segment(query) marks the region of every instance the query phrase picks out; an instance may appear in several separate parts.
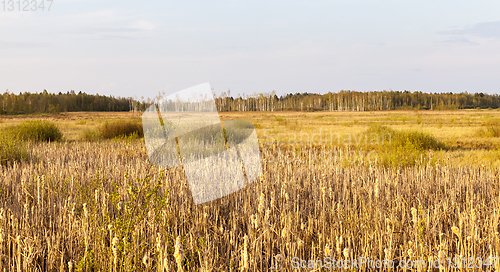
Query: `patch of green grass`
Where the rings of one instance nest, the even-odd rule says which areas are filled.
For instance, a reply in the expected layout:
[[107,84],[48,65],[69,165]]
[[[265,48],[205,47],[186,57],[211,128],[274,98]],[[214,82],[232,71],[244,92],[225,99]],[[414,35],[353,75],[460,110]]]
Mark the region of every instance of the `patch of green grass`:
[[379,125],[374,125],[369,127],[366,133],[374,133],[382,135],[386,134],[390,135],[390,140],[385,143],[387,145],[391,147],[404,146],[411,145],[420,150],[428,150],[430,149],[435,150],[444,149],[445,145],[430,134],[418,131],[397,131],[391,128],[385,126]]
[[22,142],[11,135],[4,133],[0,135],[0,164],[5,166],[10,165],[15,162],[26,161],[31,157],[24,147]]
[[378,135],[387,135],[382,137],[388,138],[388,141],[384,141],[382,145],[378,146],[375,150],[378,156],[378,162],[387,167],[404,167],[431,162],[435,162],[429,156],[429,150],[441,150],[446,148],[445,144],[436,139],[431,135],[427,133],[416,131],[397,131],[385,126],[375,125],[370,127],[366,132],[370,134],[375,133]]
[[95,141],[99,139],[99,134],[98,130],[86,129],[82,131],[80,138],[83,141]]
[[131,141],[137,140],[143,138],[136,132],[133,133],[129,135],[124,135],[118,136],[112,139],[113,140],[119,140],[117,141],[123,140],[129,142],[133,142]]
[[2,134],[0,136],[0,165],[10,165],[15,162],[27,161],[32,158],[31,154],[25,148],[25,141],[36,142],[40,142],[44,141],[47,142],[62,141],[62,134],[58,127],[53,122],[38,120],[33,121],[27,121],[15,126],[10,126],[4,129]]
[[282,117],[278,117],[280,116],[276,117],[275,117],[273,121],[278,122],[278,124],[282,126],[286,126],[288,124],[288,120],[286,118]]
[[6,129],[6,133],[12,136],[21,140],[37,142],[49,142],[60,141],[64,138],[59,128],[53,123],[49,121],[36,120],[34,121],[27,121],[15,126],[12,126]]

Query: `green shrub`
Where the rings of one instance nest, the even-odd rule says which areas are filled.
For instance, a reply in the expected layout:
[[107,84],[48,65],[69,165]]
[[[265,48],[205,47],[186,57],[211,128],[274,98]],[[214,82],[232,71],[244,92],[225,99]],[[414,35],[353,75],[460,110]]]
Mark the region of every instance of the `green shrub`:
[[141,122],[133,121],[123,121],[116,121],[110,122],[107,121],[99,127],[98,133],[99,137],[103,139],[110,139],[118,137],[128,136],[136,134],[140,137],[143,137],[143,133],[142,126]]
[[388,141],[384,141],[382,145],[375,149],[378,155],[378,162],[385,166],[395,166],[399,167],[403,166],[413,166],[417,164],[421,164],[431,162],[427,152],[430,150],[440,150],[446,148],[444,144],[436,139],[431,135],[427,133],[416,131],[397,131],[385,126],[377,125],[375,126],[371,126],[367,131],[367,133],[375,133],[389,139]]
[[140,121],[130,120],[128,121],[118,120],[116,121],[105,121],[100,127],[95,130],[84,130],[80,138],[85,141],[92,141],[106,139],[125,139],[130,140],[144,137],[143,134],[142,124]]
[[396,133],[394,139],[394,143],[393,141],[394,146],[410,146],[415,149],[425,151],[430,149],[435,150],[444,149],[445,147],[443,143],[437,140],[431,135],[423,132],[415,131],[406,131],[404,132],[400,132]]
[[22,146],[23,143],[21,141],[6,133],[2,133],[0,136],[0,165],[9,165],[14,162],[18,162],[27,160],[30,158],[30,154]]
[[367,131],[367,133],[375,133],[381,135],[390,135],[389,141],[385,141],[385,144],[391,147],[411,146],[419,150],[428,150],[430,149],[435,150],[444,149],[445,145],[441,142],[436,139],[430,134],[418,131],[397,131],[385,126],[376,125],[370,127]]
[[11,127],[7,129],[7,133],[9,133],[15,137],[22,140],[38,142],[44,141],[47,142],[59,141],[62,140],[62,134],[58,127],[53,123],[49,121],[36,120],[34,121],[28,121],[24,122],[19,125]]

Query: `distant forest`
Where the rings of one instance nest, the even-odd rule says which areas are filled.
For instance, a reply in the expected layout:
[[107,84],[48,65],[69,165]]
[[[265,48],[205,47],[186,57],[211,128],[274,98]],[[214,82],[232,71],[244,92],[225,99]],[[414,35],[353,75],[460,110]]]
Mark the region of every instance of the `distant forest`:
[[138,104],[138,101],[132,101],[128,98],[116,98],[112,96],[96,95],[72,91],[65,93],[59,93],[57,94],[49,93],[45,90],[41,93],[22,93],[18,95],[7,92],[0,94],[0,114],[20,114],[43,113],[56,113],[65,112],[88,111],[130,111],[133,107],[133,103]]
[[278,97],[274,92],[266,94],[262,94],[251,96],[246,96],[234,98],[227,93],[223,93],[215,99],[219,111],[281,111],[285,110],[300,111],[370,111],[387,110],[410,109],[433,110],[473,109],[478,108],[484,109],[489,108],[500,108],[500,97],[497,93],[492,95],[481,93],[434,93],[434,94],[419,92],[399,91],[373,91],[369,92],[349,91],[341,91],[337,93],[330,92],[326,94],[300,93],[290,94]]
[[[232,97],[229,90],[214,98],[219,111],[334,111],[369,111],[407,109],[439,110],[500,108],[500,98],[499,94],[467,93],[431,93],[400,91],[374,91],[370,92],[348,91],[332,92],[325,94],[301,93],[289,94],[282,96],[278,96],[274,93],[262,93],[257,95]],[[65,93],[52,94],[45,90],[41,93],[27,93],[15,94],[7,92],[0,94],[0,114],[58,113],[63,112],[88,111],[143,111],[151,104],[151,100],[141,101],[136,99],[90,94],[72,91]]]

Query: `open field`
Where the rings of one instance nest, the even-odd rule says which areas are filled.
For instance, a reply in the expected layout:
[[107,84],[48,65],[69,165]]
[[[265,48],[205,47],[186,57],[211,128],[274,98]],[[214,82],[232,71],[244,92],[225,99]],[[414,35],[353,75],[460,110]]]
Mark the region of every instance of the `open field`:
[[[438,138],[458,147],[469,147],[486,146],[500,143],[500,139],[486,139],[475,136],[475,132],[489,123],[500,123],[500,110],[467,110],[445,111],[410,111],[382,111],[360,112],[221,112],[220,117],[224,120],[247,120],[253,122],[259,134],[259,140],[269,140],[264,135],[264,130],[269,129],[269,136],[275,136],[281,132],[291,133],[301,131],[319,133],[320,129],[345,133],[361,132],[370,124],[379,123],[399,129],[416,129],[431,133]],[[32,119],[44,119],[56,121],[69,141],[79,140],[79,133],[86,128],[94,128],[106,120],[115,120],[140,119],[142,114],[125,112],[120,113],[114,112],[78,112],[74,113],[65,113],[54,115],[37,115],[1,116],[0,127],[2,127]]]
[[87,129],[94,129],[107,120],[118,120],[141,119],[141,113],[119,112],[68,112],[70,113],[52,114],[20,115],[4,116],[0,117],[0,128],[21,123],[24,121],[40,119],[53,121],[59,126],[67,141],[76,141],[80,140],[82,132]]
[[[500,126],[500,110],[471,110],[449,111],[412,111],[383,111],[361,112],[314,112],[310,113],[296,112],[279,112],[221,113],[221,119],[237,119],[251,121],[256,127],[260,142],[291,142],[296,145],[313,143],[313,134],[321,135],[323,140],[321,144],[331,144],[338,145],[338,141],[329,141],[328,137],[335,133],[342,135],[347,134],[354,135],[363,133],[369,125],[378,124],[390,127],[396,130],[413,130],[429,133],[447,145],[447,152],[443,152],[442,156],[453,160],[454,164],[480,166],[484,164],[500,166],[500,137],[488,137],[480,136],[477,132],[492,124]],[[317,136],[314,140],[316,144],[320,143]],[[300,137],[302,133],[309,136]]]
[[[149,165],[143,140],[109,140],[92,142],[80,141],[80,135],[87,129],[95,129],[107,119],[138,119],[141,115],[132,113],[70,113],[48,116],[15,116],[1,117],[0,126],[5,127],[30,119],[52,119],[61,129],[66,141],[51,143],[30,143],[27,149],[39,159],[0,168],[0,271],[270,271],[273,267],[280,271],[294,271],[301,260],[322,260],[350,260],[364,257],[371,260],[394,260],[394,268],[386,267],[388,271],[402,270],[398,265],[402,262],[415,265],[411,271],[439,271],[429,263],[440,258],[443,270],[497,270],[495,258],[500,256],[500,205],[499,138],[477,134],[482,129],[500,122],[500,111],[494,110],[450,111],[326,112],[274,112],[220,113],[222,120],[248,120],[255,124],[262,150],[262,176],[243,190],[210,203],[194,206],[185,177],[181,169],[161,168]],[[337,147],[379,150],[377,146],[347,141],[344,135],[362,136],[372,124],[382,124],[398,131],[416,130],[428,133],[446,145],[445,149],[426,152],[436,159],[406,167],[388,167],[363,161],[346,164],[337,157],[328,157]],[[364,264],[355,271],[376,270]],[[317,142],[319,138],[341,140]]]
[[455,147],[473,147],[494,145],[500,143],[500,139],[486,139],[476,136],[475,132],[489,123],[500,123],[500,110],[462,110],[460,111],[383,111],[361,112],[312,112],[307,113],[299,112],[281,112],[221,113],[221,119],[244,119],[253,122],[260,133],[259,135],[264,140],[263,130],[268,129],[271,136],[275,136],[279,133],[302,132],[319,133],[320,129],[342,133],[359,133],[365,130],[368,125],[378,123],[392,127],[399,130],[408,129],[420,130],[431,134]]
[[[500,123],[500,110],[470,110],[440,111],[421,111],[409,110],[407,111],[382,111],[360,112],[221,112],[220,117],[224,120],[248,120],[254,124],[259,134],[259,139],[264,140],[268,139],[264,136],[264,130],[269,129],[269,136],[274,136],[281,132],[288,132],[302,131],[314,133],[319,133],[320,129],[345,133],[361,132],[370,124],[379,123],[399,129],[417,129],[431,133],[438,138],[448,142],[455,146],[465,146],[470,147],[500,143],[500,139],[486,139],[475,136],[476,130],[490,123]],[[33,119],[44,119],[56,121],[69,141],[79,140],[79,134],[83,129],[96,127],[106,120],[114,120],[141,119],[141,113],[121,112],[72,112],[53,115],[46,114],[40,115],[1,116],[0,127],[6,126]]]
[[[335,133],[342,134],[358,135],[366,131],[367,127],[374,124],[381,124],[399,130],[411,130],[427,132],[446,144],[447,150],[443,156],[452,158],[456,164],[480,166],[484,164],[500,166],[500,137],[486,137],[478,135],[478,131],[486,128],[491,124],[500,126],[500,110],[468,110],[446,111],[421,111],[409,110],[405,111],[338,112],[220,112],[221,120],[246,120],[254,123],[260,143],[270,143],[274,140],[300,146],[312,143],[323,145],[344,145],[344,141],[331,141],[331,135]],[[141,113],[89,112],[78,112],[53,115],[45,115],[3,116],[0,122],[0,128],[19,123],[28,120],[42,118],[56,122],[67,141],[80,141],[82,133],[86,130],[94,130],[107,120],[140,120]],[[312,139],[313,135],[321,135],[321,142],[316,138]],[[301,134],[306,134],[302,138]]]

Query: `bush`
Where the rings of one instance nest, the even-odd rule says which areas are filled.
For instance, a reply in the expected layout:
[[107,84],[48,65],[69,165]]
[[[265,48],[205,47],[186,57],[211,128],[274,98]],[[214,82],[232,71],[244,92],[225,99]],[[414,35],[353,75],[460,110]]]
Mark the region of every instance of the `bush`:
[[395,134],[394,142],[394,146],[411,146],[418,150],[426,151],[431,149],[436,150],[442,149],[445,147],[443,143],[437,140],[431,135],[423,132],[415,131],[407,131],[405,132],[399,132]]
[[15,137],[22,140],[32,141],[36,142],[47,141],[45,142],[54,141],[58,141],[62,140],[62,134],[58,127],[52,122],[39,120],[29,121],[24,122],[19,125],[8,128],[7,131]]
[[130,136],[136,133],[138,137],[143,137],[143,133],[142,126],[141,122],[133,121],[118,121],[110,122],[106,121],[99,129],[99,134],[100,138],[106,139],[110,139],[118,137]]
[[416,164],[429,162],[428,150],[440,150],[446,148],[444,144],[436,139],[431,135],[427,133],[416,131],[397,131],[387,127],[379,125],[370,127],[367,131],[367,133],[376,133],[382,135],[389,135],[389,141],[387,141],[376,150],[378,155],[379,163],[385,166],[413,166]]
[[372,126],[368,129],[367,133],[376,133],[382,135],[390,135],[390,139],[387,145],[391,147],[412,146],[416,149],[421,150],[428,150],[430,149],[435,150],[444,149],[445,145],[441,142],[436,139],[431,135],[427,133],[416,131],[397,131],[385,126],[377,125],[376,126]]
[[125,121],[120,120],[112,122],[107,121],[102,124],[97,130],[85,130],[82,134],[81,139],[87,141],[93,141],[101,139],[125,139],[129,140],[133,139],[142,138],[143,134],[142,123],[139,121]]
[[16,161],[18,162],[27,160],[30,158],[30,154],[22,146],[22,142],[15,138],[10,135],[3,133],[0,137],[0,165],[9,165]]

